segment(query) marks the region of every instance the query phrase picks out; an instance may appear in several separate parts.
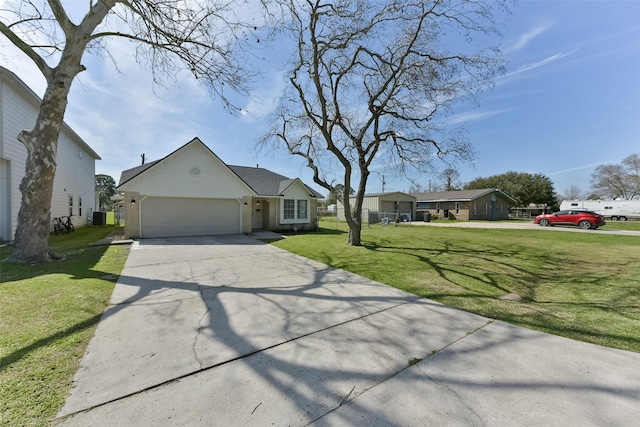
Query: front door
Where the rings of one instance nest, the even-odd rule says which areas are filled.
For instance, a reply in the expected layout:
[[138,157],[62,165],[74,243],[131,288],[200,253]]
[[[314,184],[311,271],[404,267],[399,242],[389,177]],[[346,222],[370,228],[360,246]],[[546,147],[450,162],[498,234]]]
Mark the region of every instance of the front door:
[[255,230],[261,230],[263,227],[263,209],[265,208],[265,204],[264,200],[258,200],[254,199],[252,203],[253,204],[252,209],[252,228]]

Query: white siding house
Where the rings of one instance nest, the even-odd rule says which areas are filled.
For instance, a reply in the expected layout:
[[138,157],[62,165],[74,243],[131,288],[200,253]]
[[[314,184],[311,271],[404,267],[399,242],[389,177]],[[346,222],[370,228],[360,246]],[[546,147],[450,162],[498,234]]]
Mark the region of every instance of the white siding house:
[[[24,175],[27,155],[26,148],[16,138],[22,130],[33,128],[38,114],[41,99],[12,72],[0,67],[0,241],[13,241],[17,225],[17,219],[22,197],[19,186]],[[51,218],[70,215],[74,226],[85,226],[95,207],[95,161],[101,158],[65,123],[61,131],[58,143],[57,166],[51,204]]]

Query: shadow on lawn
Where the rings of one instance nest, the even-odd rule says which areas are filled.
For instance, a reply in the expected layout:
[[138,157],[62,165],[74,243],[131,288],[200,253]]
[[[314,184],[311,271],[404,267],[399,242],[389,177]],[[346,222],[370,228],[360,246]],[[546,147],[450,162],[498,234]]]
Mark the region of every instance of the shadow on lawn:
[[18,349],[0,358],[0,372],[4,371],[7,368],[32,352],[75,334],[93,326],[98,323],[102,316],[102,312],[89,318],[66,329],[57,332],[49,336],[39,339],[24,347]]
[[[4,294],[10,298],[14,289],[16,293],[15,299],[25,299],[24,292],[48,298],[54,293],[56,299],[67,290],[59,288],[65,284],[57,283],[43,283],[29,282],[25,285],[17,282],[29,281],[45,275],[61,274],[65,283],[87,279],[95,279],[107,281],[113,284],[117,276],[91,268],[97,265],[107,250],[109,246],[89,246],[88,242],[95,241],[94,237],[86,238],[81,231],[79,233],[59,236],[52,236],[53,241],[52,248],[57,249],[62,258],[48,263],[30,264],[2,262],[2,267],[0,284],[3,288]],[[102,310],[101,312],[85,319],[64,329],[51,331],[50,335],[41,337],[30,343],[20,343],[22,346],[0,358],[0,371],[3,371],[32,352],[92,327],[98,323],[103,314]],[[48,303],[32,296],[30,311],[35,314],[39,312],[38,306]],[[11,247],[5,247],[2,253],[3,257],[9,254]],[[26,292],[16,287],[27,286]],[[92,236],[96,233],[84,233]]]
[[0,285],[15,281],[32,279],[47,274],[68,274],[73,275],[75,279],[90,278],[99,278],[106,273],[92,271],[91,267],[97,264],[110,246],[89,246],[89,243],[99,240],[117,228],[108,226],[98,231],[84,226],[73,233],[58,236],[51,234],[50,239],[50,249],[61,258],[47,263],[32,264],[28,263],[17,263],[4,261],[12,252],[12,246],[0,247]]
[[[602,345],[634,351],[640,351],[640,340],[634,334],[633,323],[638,324],[640,313],[637,305],[628,301],[638,301],[639,293],[638,288],[630,287],[627,291],[614,294],[602,294],[602,300],[598,302],[584,301],[583,289],[576,285],[576,281],[597,289],[605,289],[610,279],[606,272],[580,270],[580,276],[576,277],[574,268],[566,268],[566,262],[541,251],[533,256],[529,253],[523,255],[517,248],[484,246],[476,250],[461,248],[453,242],[444,240],[439,248],[395,246],[383,239],[379,242],[367,242],[365,248],[389,256],[397,255],[417,259],[453,287],[450,292],[443,292],[441,287],[433,288],[429,285],[410,290],[421,296],[429,298],[485,316],[513,324]],[[541,283],[548,287],[550,283],[565,284],[575,290],[576,300],[562,299],[548,301],[539,295]],[[614,321],[614,315],[629,322],[628,335],[598,331],[598,319],[607,317]],[[513,292],[522,297],[522,302],[502,301],[499,297]],[[447,255],[453,255],[453,259],[463,259],[469,262],[461,266],[447,261]],[[590,310],[596,320],[579,318],[584,309]],[[571,290],[562,290],[572,295]]]

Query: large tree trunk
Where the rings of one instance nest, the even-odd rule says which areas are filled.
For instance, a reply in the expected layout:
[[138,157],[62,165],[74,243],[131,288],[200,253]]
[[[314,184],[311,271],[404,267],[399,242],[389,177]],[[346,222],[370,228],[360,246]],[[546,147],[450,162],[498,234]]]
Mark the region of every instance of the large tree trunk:
[[34,128],[30,131],[22,131],[17,139],[24,144],[27,150],[27,159],[24,177],[20,185],[22,196],[22,203],[19,212],[14,248],[9,260],[16,262],[50,262],[54,256],[50,251],[48,242],[50,231],[51,217],[50,213],[56,167],[56,159],[58,139],[62,125],[71,83],[77,72],[64,73],[57,68],[50,71],[47,87]]
[[361,239],[361,227],[359,224],[358,226],[350,227],[349,231],[348,240],[347,244],[353,246],[362,246]]

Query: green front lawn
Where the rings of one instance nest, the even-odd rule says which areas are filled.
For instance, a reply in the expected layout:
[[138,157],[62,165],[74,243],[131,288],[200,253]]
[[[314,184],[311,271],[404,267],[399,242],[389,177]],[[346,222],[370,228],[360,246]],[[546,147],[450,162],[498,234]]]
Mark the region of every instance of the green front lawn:
[[[318,233],[295,235],[272,244],[287,250],[451,306],[518,325],[596,344],[640,352],[640,237],[532,230],[446,228],[402,225],[397,227],[376,225],[363,229],[363,247],[346,246],[346,224],[333,221],[320,222],[321,229]],[[522,302],[505,301],[498,298],[509,293],[516,293],[523,298]]]
[[[80,361],[108,302],[117,278],[121,272],[128,253],[128,246],[89,246],[89,242],[95,242],[116,229],[113,227],[83,227],[72,233],[59,236],[52,235],[50,239],[51,248],[64,258],[52,263],[35,265],[0,262],[0,425],[49,425],[64,403]],[[0,259],[4,260],[9,255],[10,247],[0,248]]]
[[605,226],[602,227],[602,229],[613,230],[623,230],[640,231],[640,221],[632,221],[607,221]]

